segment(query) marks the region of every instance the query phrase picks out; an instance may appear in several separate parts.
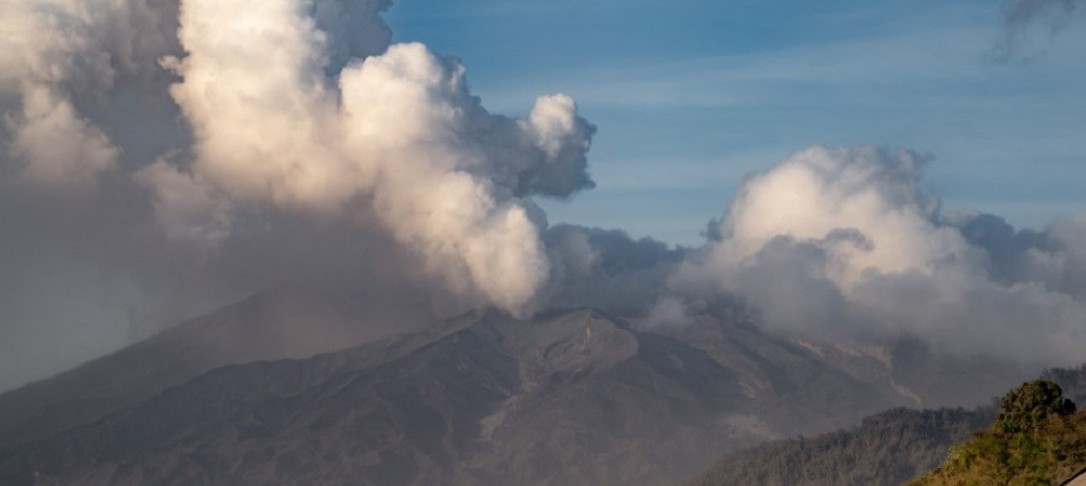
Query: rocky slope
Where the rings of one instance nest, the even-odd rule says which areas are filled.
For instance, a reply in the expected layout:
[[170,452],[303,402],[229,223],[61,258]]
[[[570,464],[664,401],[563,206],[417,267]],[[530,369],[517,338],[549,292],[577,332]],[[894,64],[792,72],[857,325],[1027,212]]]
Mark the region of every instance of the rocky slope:
[[[764,334],[751,325],[703,315],[684,325],[660,328],[584,309],[554,312],[526,321],[495,313],[470,314],[417,333],[379,339],[352,348],[307,358],[262,361],[281,351],[266,348],[229,353],[221,333],[257,336],[261,319],[209,319],[204,326],[191,324],[50,380],[0,396],[0,404],[7,411],[0,426],[7,434],[0,448],[0,484],[672,484],[699,471],[724,452],[773,438],[827,430],[892,406],[947,399],[938,388],[908,381],[942,366],[937,358],[921,360],[892,347],[851,348],[791,340]],[[896,368],[907,362],[914,373],[904,376]],[[237,331],[240,320],[256,326]],[[245,312],[245,305],[225,312]]]
[[111,413],[132,406],[208,371],[229,364],[288,358],[302,358],[374,340],[399,330],[391,323],[373,322],[359,323],[348,301],[291,288],[261,294],[176,326],[151,338],[51,378],[0,394],[0,444],[44,438],[61,431],[96,421]]

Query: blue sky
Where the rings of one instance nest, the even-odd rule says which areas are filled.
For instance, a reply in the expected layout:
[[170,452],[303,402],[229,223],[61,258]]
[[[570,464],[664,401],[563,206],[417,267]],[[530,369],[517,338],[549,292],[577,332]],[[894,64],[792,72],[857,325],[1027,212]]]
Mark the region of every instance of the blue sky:
[[791,2],[680,0],[527,1],[523,0],[398,0],[387,17],[398,42],[421,41],[437,52],[462,58],[473,90],[490,110],[517,116],[528,111],[537,95],[561,91],[576,97],[583,115],[600,127],[589,160],[598,187],[566,202],[541,201],[551,220],[628,230],[633,236],[650,236],[676,244],[697,244],[708,220],[722,213],[746,173],[767,169],[791,152],[816,144],[831,146],[872,144],[909,148],[934,156],[927,180],[949,209],[972,209],[999,214],[1017,226],[1041,227],[1054,217],[1086,211],[1086,18],[1071,22],[1057,32],[1041,21],[1017,42],[1008,63],[994,60],[1006,38],[1002,3],[991,0],[939,1],[795,1]]

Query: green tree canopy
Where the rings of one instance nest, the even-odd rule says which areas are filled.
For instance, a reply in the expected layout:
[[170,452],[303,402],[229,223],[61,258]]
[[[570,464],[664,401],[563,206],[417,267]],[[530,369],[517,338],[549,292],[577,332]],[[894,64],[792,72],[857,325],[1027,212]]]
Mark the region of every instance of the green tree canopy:
[[995,426],[996,431],[1010,434],[1029,431],[1034,429],[1047,418],[1053,416],[1067,416],[1073,414],[1076,409],[1075,404],[1070,400],[1064,397],[1061,387],[1054,382],[1043,379],[1038,379],[1024,384],[1008,392],[1001,400],[1001,409],[996,419]]
[[1054,382],[1042,379],[1026,383],[1010,391],[1002,398],[1001,409],[991,430],[978,433],[970,440],[951,449],[943,466],[914,481],[910,486],[1048,486],[1086,465],[1086,414],[1076,413],[1075,404],[1063,396],[1061,388]]

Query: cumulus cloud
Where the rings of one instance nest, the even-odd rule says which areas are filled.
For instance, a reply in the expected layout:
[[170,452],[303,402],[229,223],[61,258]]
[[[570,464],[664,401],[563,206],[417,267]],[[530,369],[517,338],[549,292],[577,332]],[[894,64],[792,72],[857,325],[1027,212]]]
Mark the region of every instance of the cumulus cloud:
[[743,185],[717,231],[723,238],[721,250],[712,254],[724,264],[751,257],[771,239],[781,236],[802,240],[822,240],[822,245],[833,257],[832,277],[837,285],[847,288],[870,269],[886,272],[928,271],[941,261],[961,259],[967,255],[964,241],[956,231],[929,224],[936,202],[918,190],[924,159],[906,150],[890,153],[870,148],[830,150],[813,148],[797,154],[766,173],[754,176]]
[[749,177],[712,233],[718,236],[688,257],[669,281],[672,291],[691,300],[710,299],[722,295],[738,296],[758,311],[765,326],[773,330],[829,339],[893,339],[904,336],[920,337],[936,347],[953,353],[995,355],[1035,364],[1041,362],[1071,364],[1086,358],[1078,343],[1086,336],[1086,305],[1081,284],[1083,238],[1080,218],[1057,221],[1045,233],[1017,232],[992,215],[941,212],[939,200],[920,183],[926,159],[913,153],[868,147],[836,149],[815,147],[795,154],[768,171]]

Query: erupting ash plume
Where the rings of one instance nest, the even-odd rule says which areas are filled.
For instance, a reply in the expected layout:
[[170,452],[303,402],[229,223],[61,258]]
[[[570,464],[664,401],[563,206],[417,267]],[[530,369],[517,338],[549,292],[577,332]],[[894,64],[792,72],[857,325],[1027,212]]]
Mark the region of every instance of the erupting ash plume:
[[[390,45],[391,34],[379,16],[390,2],[375,0],[288,0],[225,2],[197,0],[62,1],[30,0],[4,4],[2,17],[3,49],[0,59],[0,107],[3,111],[5,195],[27,208],[18,217],[79,206],[95,215],[66,234],[27,226],[25,239],[45,249],[39,240],[52,240],[81,265],[108,267],[128,280],[165,277],[177,268],[160,257],[123,262],[103,261],[102,254],[132,253],[132,246],[166,247],[189,262],[176,272],[184,285],[234,286],[233,294],[314,277],[330,254],[326,246],[354,239],[356,250],[349,260],[338,262],[375,281],[386,277],[381,286],[430,294],[446,312],[489,304],[519,315],[532,311],[550,270],[541,235],[548,222],[530,198],[537,196],[565,198],[594,185],[587,172],[587,154],[595,128],[578,115],[573,99],[561,93],[540,97],[526,118],[515,119],[489,113],[468,90],[463,66],[418,44]],[[16,255],[4,265],[17,273],[35,272]],[[67,242],[81,237],[88,245],[73,249]],[[284,267],[270,280],[263,267]],[[126,320],[114,310],[100,319]],[[86,234],[111,233],[103,243]],[[282,235],[300,229],[310,236]]]
[[151,77],[147,62],[171,49],[171,40],[160,35],[161,14],[145,2],[71,1],[42,2],[12,1],[0,6],[3,51],[0,55],[0,98],[3,104],[6,153],[4,167],[9,176],[13,174],[27,182],[61,191],[87,191],[96,185],[98,176],[117,167],[122,151],[104,130],[81,112],[79,106],[105,98],[114,89],[135,79]]
[[[167,62],[183,80],[170,91],[194,129],[195,159],[188,170],[193,182],[179,184],[167,169],[154,166],[144,179],[153,187],[165,186],[157,202],[164,216],[183,211],[171,207],[172,202],[211,208],[214,214],[229,205],[260,205],[340,220],[359,220],[357,213],[370,213],[396,241],[416,251],[428,272],[440,278],[452,292],[517,313],[530,304],[548,272],[538,230],[546,224],[533,205],[521,197],[538,194],[566,196],[591,184],[584,159],[594,128],[578,116],[572,99],[564,95],[542,96],[526,119],[514,121],[487,113],[467,91],[463,69],[457,62],[437,56],[419,44],[393,45],[379,55],[354,59],[329,78],[328,37],[308,15],[306,3],[290,0],[260,2],[257,9],[247,3],[189,0],[182,4],[180,38],[187,57]],[[224,218],[208,218],[211,228],[187,233],[221,238]],[[176,192],[186,186],[193,195],[169,197],[163,191]]]
[[[473,307],[492,306],[522,316],[546,307],[593,306],[673,323],[702,310],[727,305],[753,310],[768,330],[837,339],[880,340],[912,335],[951,352],[999,355],[1030,363],[1067,364],[1086,358],[1086,216],[1057,220],[1044,232],[1016,231],[994,215],[946,211],[921,182],[926,159],[913,153],[872,148],[807,149],[748,179],[701,248],[674,248],[650,239],[632,240],[624,232],[563,225],[551,227],[533,197],[567,198],[594,186],[586,162],[595,129],[566,94],[541,95],[522,119],[491,114],[468,89],[463,65],[420,44],[394,44],[381,16],[387,0],[16,0],[0,4],[0,217],[6,231],[0,245],[0,371],[0,389],[53,372],[143,337],[167,323],[280,284],[345,289],[385,316],[444,317]],[[1020,2],[1011,15],[1026,18],[1039,8],[1076,2]]]
[[[214,249],[229,235],[237,208],[283,210],[329,220],[369,224],[374,220],[399,243],[417,252],[427,273],[439,277],[450,290],[478,304],[492,304],[517,313],[528,307],[547,274],[547,263],[539,238],[544,216],[523,197],[537,195],[565,197],[592,184],[586,172],[586,155],[594,128],[576,114],[575,102],[566,95],[542,96],[526,119],[514,120],[489,114],[467,90],[463,67],[416,44],[388,46],[389,36],[378,15],[387,2],[298,1],[223,2],[188,0],[179,5],[179,53],[168,40],[140,56],[135,50],[163,21],[124,25],[126,21],[174,14],[172,10],[157,12],[143,2],[24,2],[8,7],[7,22],[21,29],[10,34],[27,50],[7,49],[5,89],[19,98],[8,111],[9,169],[30,181],[67,188],[92,188],[101,173],[117,169],[120,151],[104,130],[75,108],[75,97],[108,98],[123,70],[148,70],[147,61],[160,62],[180,79],[168,89],[192,131],[194,145],[134,172],[135,181],[153,190],[155,209],[168,235]],[[30,32],[56,32],[42,43]],[[114,23],[129,35],[112,34]]]

